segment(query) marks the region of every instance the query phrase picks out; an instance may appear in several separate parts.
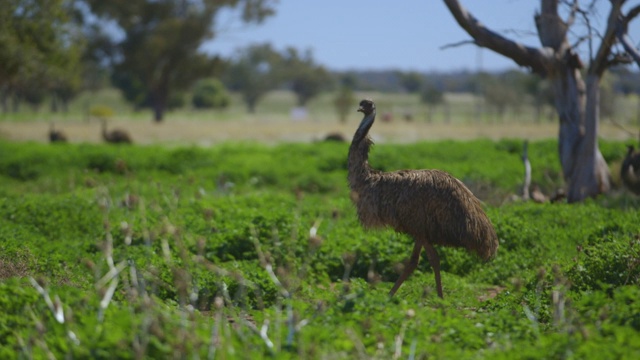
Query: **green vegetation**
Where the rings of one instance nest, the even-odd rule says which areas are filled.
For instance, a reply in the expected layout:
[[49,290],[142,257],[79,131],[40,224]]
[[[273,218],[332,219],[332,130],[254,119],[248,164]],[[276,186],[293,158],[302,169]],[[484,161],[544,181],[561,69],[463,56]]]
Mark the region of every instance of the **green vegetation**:
[[197,81],[194,87],[192,102],[193,106],[200,109],[209,108],[217,108],[224,109],[229,105],[230,99],[228,94],[223,84],[218,80],[214,78],[204,79]]
[[[0,142],[0,316],[0,358],[274,358],[637,358],[640,354],[640,229],[639,200],[623,192],[576,205],[509,202],[511,194],[518,193],[521,181],[520,140],[377,145],[371,155],[372,166],[382,169],[441,167],[463,180],[481,197],[501,239],[497,259],[484,264],[460,249],[441,248],[445,300],[437,298],[428,262],[424,260],[391,300],[386,295],[397,275],[398,267],[409,255],[412,241],[391,231],[365,232],[358,224],[346,185],[346,144],[327,143],[267,146],[248,143],[229,143],[206,149],[194,147],[165,148],[156,146],[59,145]],[[559,186],[560,170],[553,140],[530,143],[529,156],[535,159],[532,180],[548,192]],[[600,148],[609,162],[619,162],[624,145],[605,141]]]

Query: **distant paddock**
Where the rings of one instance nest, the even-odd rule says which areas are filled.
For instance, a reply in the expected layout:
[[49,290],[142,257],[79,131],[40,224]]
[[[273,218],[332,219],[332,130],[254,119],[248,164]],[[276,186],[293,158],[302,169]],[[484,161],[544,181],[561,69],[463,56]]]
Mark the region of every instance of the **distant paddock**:
[[[121,128],[129,131],[135,144],[192,144],[206,146],[229,141],[256,141],[266,143],[289,142],[309,142],[322,140],[328,133],[341,133],[349,140],[358,124],[354,120],[344,124],[327,122],[276,120],[208,121],[182,119],[171,119],[159,124],[148,121],[109,121],[109,128]],[[370,133],[376,142],[405,143],[448,139],[465,140],[484,138],[496,140],[504,138],[539,139],[556,138],[559,124],[546,122],[538,124],[529,123],[479,124],[451,124],[395,121],[388,124],[379,120]],[[20,122],[0,122],[0,138],[16,141],[27,141],[48,142],[49,123],[44,121]],[[102,143],[99,122],[65,121],[56,123],[56,127],[66,133],[71,143]],[[630,134],[606,122],[600,125],[600,137],[611,140],[629,140]]]

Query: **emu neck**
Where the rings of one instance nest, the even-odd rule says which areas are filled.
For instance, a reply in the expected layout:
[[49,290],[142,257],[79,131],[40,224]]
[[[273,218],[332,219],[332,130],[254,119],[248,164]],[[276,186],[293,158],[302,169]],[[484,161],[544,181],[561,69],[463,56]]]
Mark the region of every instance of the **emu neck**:
[[369,137],[368,132],[375,118],[375,113],[374,113],[364,118],[355,134],[349,149],[348,160],[348,179],[351,190],[355,190],[366,184],[373,170],[369,165],[368,160],[369,151],[373,143],[372,139]]

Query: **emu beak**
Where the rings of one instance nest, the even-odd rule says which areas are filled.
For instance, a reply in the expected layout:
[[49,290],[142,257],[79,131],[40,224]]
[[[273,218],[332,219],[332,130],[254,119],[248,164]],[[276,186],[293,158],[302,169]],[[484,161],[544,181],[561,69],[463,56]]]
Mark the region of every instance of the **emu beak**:
[[362,106],[360,106],[357,110],[357,112],[364,112],[364,110]]

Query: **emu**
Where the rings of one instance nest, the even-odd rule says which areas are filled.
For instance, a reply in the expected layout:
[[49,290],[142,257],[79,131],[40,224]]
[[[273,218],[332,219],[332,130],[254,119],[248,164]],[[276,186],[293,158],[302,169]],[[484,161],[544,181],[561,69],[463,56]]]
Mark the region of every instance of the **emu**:
[[110,131],[107,131],[107,127],[106,120],[102,118],[102,136],[105,141],[109,143],[125,143],[129,144],[133,142],[129,134],[125,130],[119,129],[114,129]]
[[56,130],[53,121],[52,123],[51,121],[48,135],[49,137],[49,141],[52,143],[56,143],[56,142],[60,143],[67,142],[68,140],[66,135],[63,131],[59,130]]
[[494,257],[498,248],[498,239],[494,228],[481,206],[480,202],[462,182],[446,172],[434,169],[428,170],[402,170],[391,172],[384,172],[371,168],[368,162],[368,154],[373,142],[367,134],[375,121],[376,113],[375,105],[372,100],[366,99],[360,102],[358,111],[365,114],[353,137],[348,156],[348,180],[351,192],[351,198],[355,205],[360,223],[367,229],[390,227],[398,232],[411,236],[414,241],[413,250],[408,263],[388,294],[392,297],[405,280],[417,267],[422,248],[426,251],[428,261],[433,269],[438,297],[443,298],[440,270],[440,261],[438,253],[434,245],[454,247],[462,247],[476,254],[485,261]]
[[628,145],[628,149],[627,154],[624,160],[621,167],[621,177],[624,185],[631,191],[637,195],[640,195],[640,152],[636,152],[633,145]]
[[331,132],[324,137],[323,141],[328,142],[326,141],[330,141],[342,143],[346,143],[347,141],[347,139],[345,139],[345,136],[338,132]]

